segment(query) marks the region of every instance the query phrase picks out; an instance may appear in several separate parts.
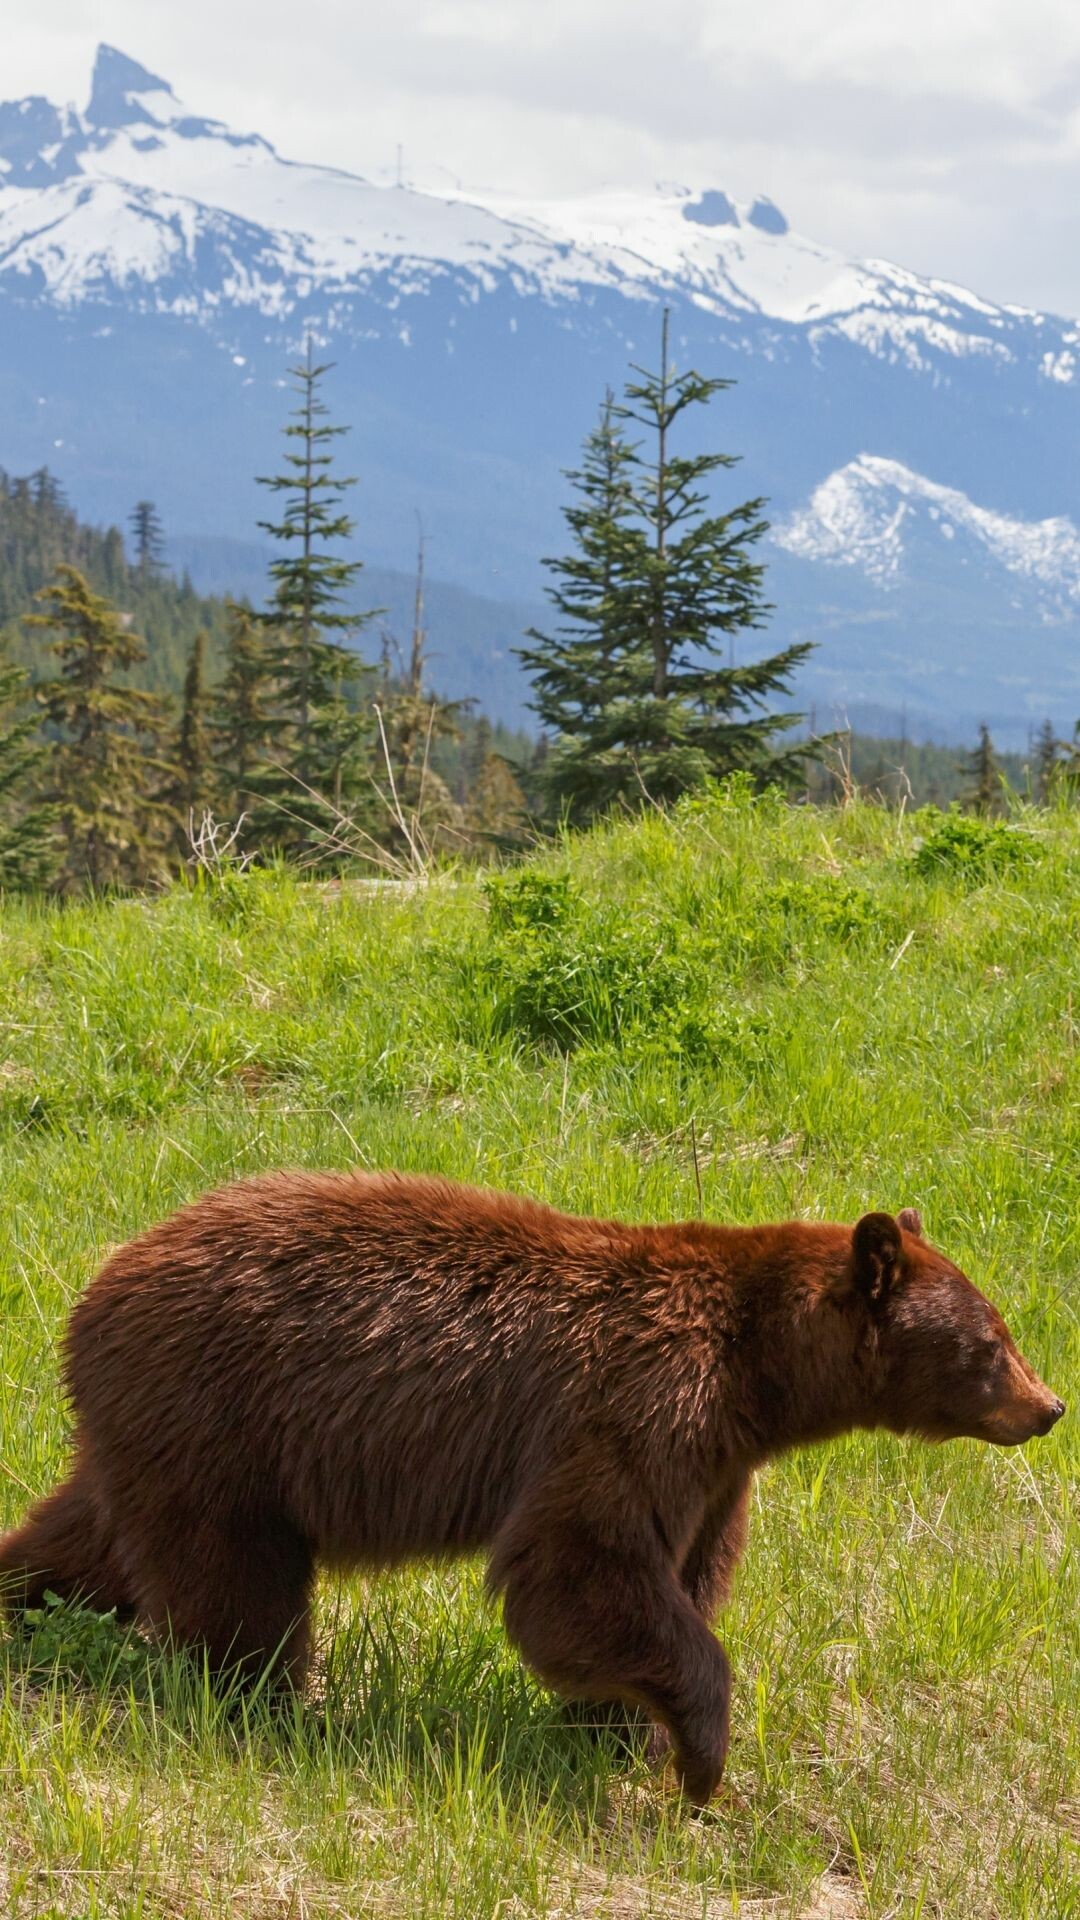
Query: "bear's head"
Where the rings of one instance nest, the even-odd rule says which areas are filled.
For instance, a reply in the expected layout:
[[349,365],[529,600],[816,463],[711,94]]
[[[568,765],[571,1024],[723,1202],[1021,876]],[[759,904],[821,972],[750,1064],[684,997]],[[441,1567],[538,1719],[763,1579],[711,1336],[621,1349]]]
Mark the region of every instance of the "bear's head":
[[917,1433],[930,1440],[970,1437],[1001,1445],[1016,1445],[1048,1432],[1066,1409],[1020,1353],[1000,1313],[953,1263],[924,1240],[919,1215],[907,1208],[895,1218],[885,1213],[869,1213],[859,1221],[852,1234],[849,1280],[864,1299],[875,1330],[881,1385],[877,1408],[881,1423],[900,1433]]

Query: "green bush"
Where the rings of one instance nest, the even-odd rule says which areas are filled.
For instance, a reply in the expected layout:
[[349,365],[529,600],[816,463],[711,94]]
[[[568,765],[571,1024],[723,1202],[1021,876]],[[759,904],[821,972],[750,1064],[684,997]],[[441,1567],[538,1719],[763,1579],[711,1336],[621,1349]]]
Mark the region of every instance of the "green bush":
[[490,875],[482,882],[482,890],[488,902],[489,924],[495,932],[548,932],[563,926],[572,916],[579,902],[579,895],[568,874],[547,872],[524,868],[501,874]]
[[912,865],[923,877],[934,878],[948,872],[980,882],[989,877],[1029,863],[1039,857],[1041,848],[1029,830],[1004,821],[987,820],[975,815],[965,814],[954,808],[944,815],[940,815],[912,856]]
[[702,1064],[734,1056],[750,1062],[761,1056],[765,1027],[736,1004],[733,991],[731,930],[717,932],[656,908],[638,917],[584,899],[565,876],[526,871],[488,881],[488,936],[476,962],[466,962],[495,1032],[567,1052],[585,1048],[692,1056]]
[[811,881],[793,880],[763,892],[757,907],[763,919],[771,915],[779,916],[791,934],[803,938],[821,936],[830,941],[844,940],[877,926],[881,918],[881,908],[868,893],[842,883],[827,874]]

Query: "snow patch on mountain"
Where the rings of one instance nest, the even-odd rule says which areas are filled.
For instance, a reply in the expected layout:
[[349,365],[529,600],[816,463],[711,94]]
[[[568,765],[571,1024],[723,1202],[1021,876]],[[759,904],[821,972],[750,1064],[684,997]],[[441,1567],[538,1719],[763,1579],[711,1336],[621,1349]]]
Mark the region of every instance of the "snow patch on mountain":
[[855,569],[886,590],[899,586],[906,575],[916,534],[933,528],[947,542],[966,535],[983,555],[1014,575],[1070,601],[1080,603],[1080,530],[1065,515],[1030,522],[978,506],[959,490],[940,485],[895,460],[864,453],[828,477],[814,491],[807,505],[772,532],[776,544],[802,558]]

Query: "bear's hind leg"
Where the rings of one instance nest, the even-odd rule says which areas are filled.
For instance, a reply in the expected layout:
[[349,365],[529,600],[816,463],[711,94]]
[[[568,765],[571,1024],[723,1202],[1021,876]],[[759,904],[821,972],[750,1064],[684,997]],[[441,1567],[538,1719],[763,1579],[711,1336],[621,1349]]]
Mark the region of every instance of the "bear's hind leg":
[[131,1619],[134,1609],[131,1587],[119,1558],[108,1519],[97,1498],[92,1471],[84,1457],[79,1457],[68,1479],[32,1507],[23,1525],[0,1540],[0,1604],[15,1611],[40,1606],[48,1590],[68,1599],[84,1601],[102,1613],[115,1609],[121,1619]]
[[240,1508],[218,1524],[203,1518],[187,1526],[179,1514],[171,1514],[148,1535],[131,1528],[140,1615],[161,1638],[204,1654],[214,1677],[225,1684],[235,1680],[248,1687],[270,1670],[273,1687],[302,1690],[310,1656],[309,1606],[314,1567],[310,1545],[282,1512]]

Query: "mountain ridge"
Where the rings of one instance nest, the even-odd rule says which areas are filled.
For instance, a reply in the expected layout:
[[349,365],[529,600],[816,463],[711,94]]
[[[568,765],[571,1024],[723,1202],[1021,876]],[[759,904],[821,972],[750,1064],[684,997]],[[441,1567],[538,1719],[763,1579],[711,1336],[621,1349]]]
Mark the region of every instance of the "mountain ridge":
[[[483,274],[501,241],[499,264],[534,272],[549,293],[561,284],[688,286],[716,312],[743,312],[814,327],[842,319],[849,338],[878,354],[886,342],[917,366],[919,335],[940,351],[1007,356],[1010,320],[1061,329],[1064,346],[1045,376],[1072,384],[1080,327],[1023,306],[992,303],[949,280],[922,277],[882,259],[856,261],[793,232],[784,214],[763,194],[747,207],[716,187],[658,186],[652,195],[616,191],[550,201],[446,189],[435,193],[411,186],[387,187],[345,170],[285,160],[262,135],[240,132],[184,108],[169,83],[106,43],[98,50],[87,109],[55,108],[41,96],[3,108],[9,126],[43,114],[54,116],[57,139],[36,156],[56,184],[78,179],[161,193],[279,235],[339,235],[342,214],[376,206],[384,222],[385,256],[378,252],[376,231],[362,231],[368,258],[455,263]],[[313,256],[303,264],[332,281],[356,269],[356,254]],[[319,203],[316,186],[353,196],[345,205]],[[0,171],[12,172],[5,143],[0,119]],[[448,209],[463,213],[464,225],[447,220]],[[441,208],[441,222],[424,218]]]

